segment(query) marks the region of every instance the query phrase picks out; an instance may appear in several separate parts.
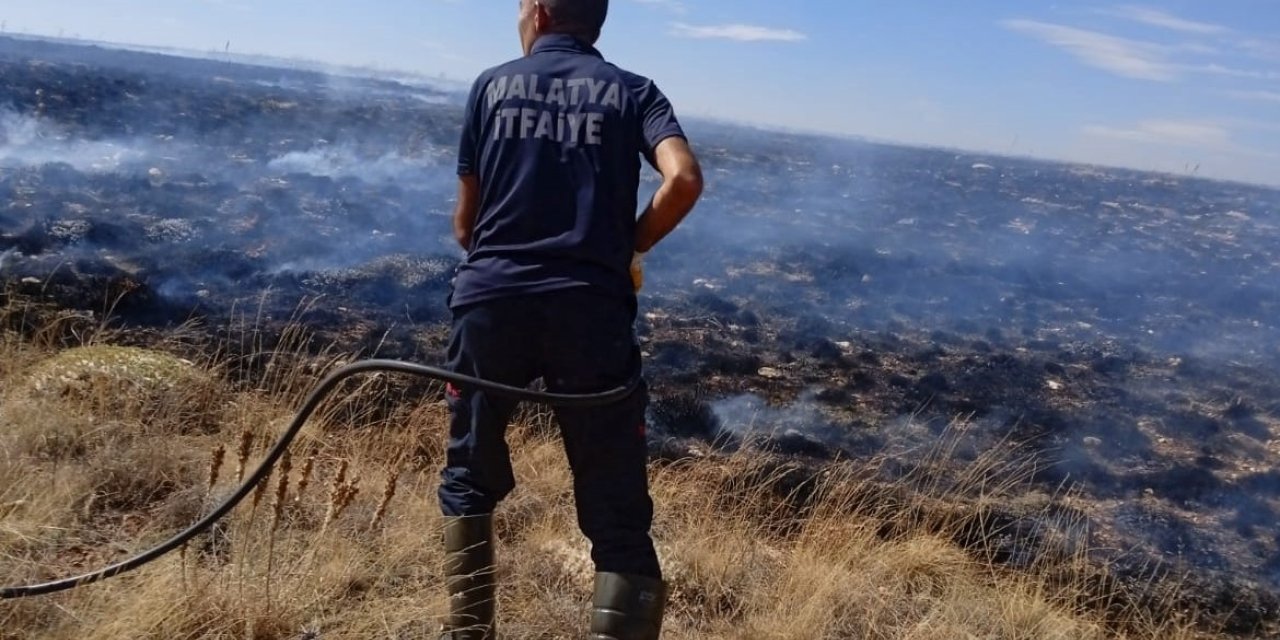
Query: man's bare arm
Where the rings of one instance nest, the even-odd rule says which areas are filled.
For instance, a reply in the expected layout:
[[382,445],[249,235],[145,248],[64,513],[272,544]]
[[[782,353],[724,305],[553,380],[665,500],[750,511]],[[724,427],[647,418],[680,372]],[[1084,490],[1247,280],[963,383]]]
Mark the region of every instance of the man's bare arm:
[[672,136],[661,141],[654,150],[654,164],[664,180],[637,222],[635,245],[635,250],[642,253],[648,251],[679,225],[685,216],[692,210],[703,190],[703,179],[701,169],[697,160],[685,139],[679,136]]
[[464,175],[459,177],[459,182],[457,199],[453,216],[453,229],[455,238],[464,251],[470,251],[472,236],[479,208],[480,183],[477,177],[473,175]]

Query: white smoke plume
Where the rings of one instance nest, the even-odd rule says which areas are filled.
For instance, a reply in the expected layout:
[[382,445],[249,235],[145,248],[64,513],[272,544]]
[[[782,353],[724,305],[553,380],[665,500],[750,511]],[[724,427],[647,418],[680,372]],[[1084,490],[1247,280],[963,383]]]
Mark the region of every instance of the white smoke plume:
[[318,146],[308,150],[290,152],[269,161],[268,166],[270,170],[286,173],[302,173],[333,178],[354,177],[370,183],[382,183],[403,182],[409,184],[420,181],[425,173],[440,170],[442,153],[433,147],[429,147],[422,153],[412,156],[407,156],[397,152],[386,152],[380,155],[363,155],[351,145],[338,144],[330,146]]
[[96,140],[75,139],[69,134],[52,125],[33,117],[0,109],[0,167],[12,168],[42,165],[52,163],[65,163],[82,172],[95,173],[111,173],[140,164],[149,154],[138,144],[128,141]]

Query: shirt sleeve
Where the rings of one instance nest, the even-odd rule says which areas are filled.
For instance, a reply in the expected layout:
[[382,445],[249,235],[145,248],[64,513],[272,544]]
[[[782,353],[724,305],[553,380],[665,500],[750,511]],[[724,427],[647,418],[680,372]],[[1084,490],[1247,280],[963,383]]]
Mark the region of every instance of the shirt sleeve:
[[651,157],[656,146],[666,138],[676,136],[685,137],[684,132],[676,117],[674,110],[667,98],[651,80],[646,80],[636,93],[638,103],[645,157]]
[[476,175],[478,168],[479,141],[481,137],[481,129],[480,98],[486,79],[486,74],[479,77],[472,86],[466,105],[458,150],[457,175],[462,176]]

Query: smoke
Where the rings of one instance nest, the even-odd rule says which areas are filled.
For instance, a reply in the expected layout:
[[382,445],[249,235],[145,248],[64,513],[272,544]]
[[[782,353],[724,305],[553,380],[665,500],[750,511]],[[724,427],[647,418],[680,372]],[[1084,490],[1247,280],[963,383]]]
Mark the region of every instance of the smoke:
[[323,78],[323,87],[326,95],[332,99],[366,102],[385,99],[409,99],[432,105],[454,105],[461,108],[470,85],[445,80],[440,78],[428,79],[420,76],[395,73],[364,71],[363,75],[353,75],[330,68]]
[[10,268],[16,264],[23,258],[23,254],[15,247],[11,248],[0,253],[0,275],[4,275]]
[[1073,167],[1011,158],[993,158],[761,132],[752,140],[718,125],[690,123],[709,180],[706,198],[682,228],[651,254],[649,274],[659,293],[678,298],[696,282],[710,284],[721,299],[787,308],[791,314],[816,314],[847,330],[886,330],[901,325],[973,335],[975,327],[995,328],[1004,340],[1096,341],[1101,336],[1154,351],[1262,361],[1275,357],[1268,349],[1280,335],[1274,320],[1280,293],[1276,192],[1265,188],[1194,180],[1172,181],[1120,170],[1083,174]]
[[354,177],[369,183],[414,185],[427,179],[436,180],[444,170],[440,158],[446,155],[432,146],[415,157],[407,157],[397,152],[392,151],[364,156],[351,145],[340,144],[313,148],[305,151],[294,151],[268,161],[267,166],[269,170],[285,173],[302,173],[333,178]]
[[825,410],[815,399],[815,391],[804,391],[793,403],[777,407],[769,405],[766,400],[754,394],[742,394],[721,399],[710,403],[709,407],[718,431],[713,437],[723,442],[740,445],[744,443],[785,454],[828,458],[840,455],[863,455],[882,447],[881,437],[862,425],[842,424]]
[[108,173],[141,166],[148,155],[132,143],[123,141],[77,139],[46,122],[8,110],[0,110],[0,167],[10,168],[36,166],[53,163],[67,164],[79,171],[90,173]]
[[[1014,345],[1031,340],[1065,343],[1109,340],[1150,350],[1222,359],[1275,360],[1280,292],[1275,190],[1052,164],[780,133],[692,121],[686,123],[709,181],[698,209],[650,257],[646,300],[662,305],[717,306],[822,318],[826,334],[917,328]],[[76,247],[110,249],[111,238],[149,239],[154,247],[224,246],[256,254],[267,273],[348,268],[391,253],[451,253],[447,216],[453,196],[453,154],[460,118],[456,93],[404,78],[361,78],[102,51],[103,68],[19,66],[10,109],[0,112],[0,167],[24,170],[5,178],[24,208],[6,226],[73,224],[89,229]],[[24,253],[37,252],[43,235],[36,228],[24,236]],[[56,183],[76,192],[75,208],[66,211],[68,194],[44,193]],[[655,188],[654,174],[647,172],[642,191]]]
[[[351,269],[394,254],[449,255],[456,261],[447,215],[452,195],[456,114],[448,93],[391,79],[332,78],[312,71],[278,70],[128,52],[94,50],[91,65],[82,64],[74,47],[40,49],[41,58],[73,64],[11,65],[0,78],[11,104],[0,110],[0,190],[9,196],[9,207],[0,212],[0,250],[19,250],[30,256],[55,255],[106,270],[118,268],[112,256],[128,255],[130,278],[144,280],[159,297],[189,300],[202,296],[215,302],[289,274]],[[0,42],[0,63],[15,50],[19,61],[29,43]]]
[[806,431],[814,426],[826,423],[828,419],[813,401],[811,392],[806,392],[791,406],[780,408],[770,407],[763,398],[752,394],[744,394],[727,398],[711,403],[711,409],[723,431],[741,437],[757,434],[784,434]]
[[[704,200],[679,230],[654,251],[649,261],[649,300],[726,304],[823,318],[835,332],[889,330],[902,326],[1015,342],[1027,340],[1094,341],[1100,336],[1147,349],[1219,358],[1272,358],[1279,296],[1275,191],[1200,181],[1175,182],[1142,174],[809,137],[693,121],[686,123],[709,178]],[[0,113],[0,166],[16,169],[63,165],[89,177],[46,171],[42,178],[90,182],[97,176],[126,175],[130,180],[96,186],[109,197],[82,206],[138,213],[139,237],[265,250],[268,272],[349,267],[388,253],[446,250],[459,112],[452,93],[406,79],[349,77],[133,55],[118,58],[122,71],[50,67],[35,72],[13,91],[14,106]],[[60,211],[52,200],[39,211],[44,220],[93,217]],[[693,301],[690,290],[713,292]],[[642,189],[656,185],[650,172]]]

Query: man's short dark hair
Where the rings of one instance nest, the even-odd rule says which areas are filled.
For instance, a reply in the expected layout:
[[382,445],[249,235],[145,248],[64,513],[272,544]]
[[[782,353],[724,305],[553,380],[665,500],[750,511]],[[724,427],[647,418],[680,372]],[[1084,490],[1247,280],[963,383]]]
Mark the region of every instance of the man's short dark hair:
[[572,35],[593,45],[598,39],[608,12],[608,0],[539,0],[547,9],[552,21],[552,30]]

